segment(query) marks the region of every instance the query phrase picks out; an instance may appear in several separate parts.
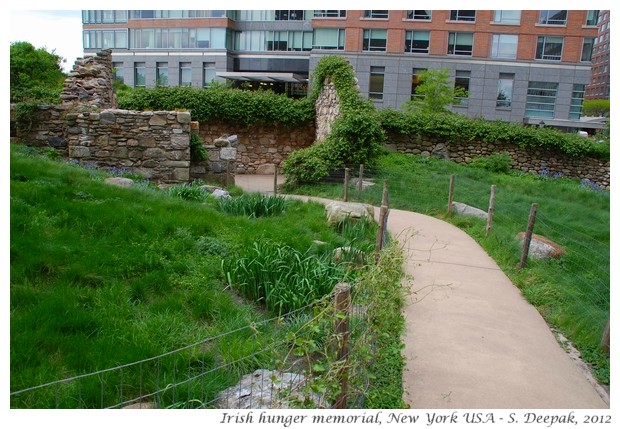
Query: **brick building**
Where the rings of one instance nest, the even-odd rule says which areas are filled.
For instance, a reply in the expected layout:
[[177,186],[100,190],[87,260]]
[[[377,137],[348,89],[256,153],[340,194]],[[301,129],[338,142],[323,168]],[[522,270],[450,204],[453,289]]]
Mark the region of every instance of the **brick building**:
[[610,10],[602,10],[598,15],[598,34],[593,43],[593,50],[591,59],[592,67],[592,71],[591,82],[586,88],[585,98],[592,99],[609,99],[610,93]]
[[538,124],[542,121],[549,125],[588,128],[579,121],[585,87],[589,83],[593,46],[598,34],[598,11],[576,10],[240,10],[233,11],[155,10],[107,11],[83,10],[84,51],[88,54],[103,48],[112,48],[117,77],[130,86],[180,85],[207,86],[214,81],[230,80],[302,96],[307,92],[308,77],[322,56],[337,54],[347,58],[355,69],[361,91],[380,107],[398,108],[412,97],[419,82],[418,75],[424,69],[448,69],[455,85],[467,90],[467,96],[451,107],[453,111],[470,116]]

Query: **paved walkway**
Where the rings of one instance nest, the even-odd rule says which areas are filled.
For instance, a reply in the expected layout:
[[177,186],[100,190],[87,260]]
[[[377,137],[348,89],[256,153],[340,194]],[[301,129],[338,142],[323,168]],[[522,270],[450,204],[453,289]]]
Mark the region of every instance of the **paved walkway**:
[[[609,399],[587,372],[582,370],[560,345],[537,310],[529,304],[496,264],[474,240],[461,230],[443,221],[416,213],[391,209],[388,221],[388,231],[399,240],[408,256],[404,271],[413,277],[410,287],[412,292],[404,312],[406,320],[405,349],[406,368],[403,377],[406,402],[414,409],[586,409],[609,408]],[[273,192],[273,176],[236,176],[236,184],[247,191]]]

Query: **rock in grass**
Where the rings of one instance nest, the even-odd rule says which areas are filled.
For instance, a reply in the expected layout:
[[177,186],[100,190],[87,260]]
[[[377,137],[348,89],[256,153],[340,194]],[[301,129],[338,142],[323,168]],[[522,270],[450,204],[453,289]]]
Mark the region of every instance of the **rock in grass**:
[[109,177],[111,178],[105,178],[104,183],[122,187],[126,187],[128,188],[134,186],[134,182],[132,179],[120,177]]
[[463,215],[476,217],[483,219],[487,219],[487,212],[477,208],[458,202],[452,202],[452,206],[455,212]]
[[[529,256],[536,259],[555,258],[559,258],[564,255],[565,249],[560,245],[543,236],[537,234],[533,234],[529,249]],[[525,235],[525,232],[521,232],[516,235],[522,246]]]
[[286,373],[264,369],[260,369],[251,374],[245,375],[237,385],[218,393],[217,398],[217,407],[225,409],[277,409],[296,408],[295,403],[310,401],[314,408],[327,408],[324,399],[316,394],[303,392],[307,380],[303,375],[294,373]]
[[333,225],[341,222],[348,218],[355,219],[359,219],[366,218],[370,220],[374,220],[374,207],[366,204],[334,201],[326,205],[325,208],[328,224]]

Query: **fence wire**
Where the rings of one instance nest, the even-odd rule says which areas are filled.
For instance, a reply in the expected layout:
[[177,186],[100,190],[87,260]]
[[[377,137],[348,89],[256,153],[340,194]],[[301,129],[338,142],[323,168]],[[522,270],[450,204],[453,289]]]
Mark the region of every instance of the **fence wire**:
[[[150,358],[89,373],[74,376],[11,392],[10,399],[12,408],[64,408],[69,409],[92,408],[294,408],[299,406],[326,407],[332,405],[318,395],[310,395],[313,402],[308,404],[309,363],[304,356],[295,356],[294,350],[296,338],[327,341],[334,315],[331,303],[333,296],[328,297],[287,314],[238,328]],[[354,305],[349,309],[351,339],[359,338],[368,327],[362,307]],[[349,376],[363,386],[368,386],[364,372]],[[351,406],[363,404],[363,399],[353,396]],[[349,354],[355,347],[355,341],[350,341]],[[317,326],[325,327],[325,331],[317,333]],[[243,385],[238,383],[242,378],[247,382]]]

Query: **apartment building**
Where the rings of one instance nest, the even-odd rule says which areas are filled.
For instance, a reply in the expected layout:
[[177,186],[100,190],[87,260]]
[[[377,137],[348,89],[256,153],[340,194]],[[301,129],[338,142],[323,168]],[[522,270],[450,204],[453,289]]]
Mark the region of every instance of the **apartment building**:
[[468,94],[451,107],[453,111],[473,117],[581,128],[579,120],[585,89],[590,82],[594,43],[597,36],[599,11],[576,10],[186,10],[83,10],[83,41],[86,54],[105,48],[112,49],[117,78],[132,87],[151,87],[157,85],[186,85],[205,87],[216,81],[228,80],[250,86],[268,88],[295,96],[306,94],[309,76],[322,56],[337,54],[347,58],[355,69],[361,91],[379,107],[398,108],[414,96],[420,72],[426,69],[448,69],[454,85],[466,89]]
[[598,34],[593,43],[593,49],[591,58],[592,70],[591,82],[586,88],[585,98],[592,99],[609,99],[610,95],[610,10],[602,10],[598,15]]

